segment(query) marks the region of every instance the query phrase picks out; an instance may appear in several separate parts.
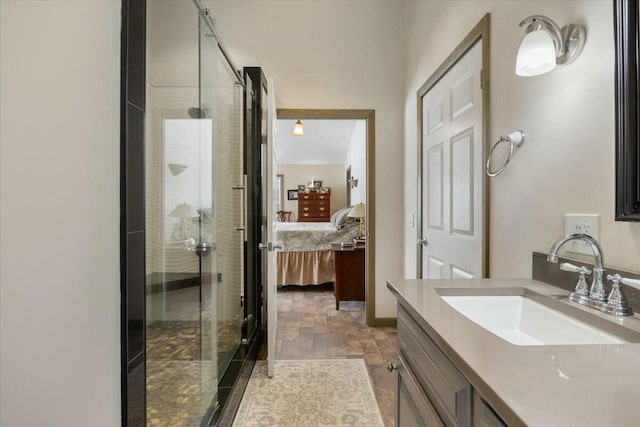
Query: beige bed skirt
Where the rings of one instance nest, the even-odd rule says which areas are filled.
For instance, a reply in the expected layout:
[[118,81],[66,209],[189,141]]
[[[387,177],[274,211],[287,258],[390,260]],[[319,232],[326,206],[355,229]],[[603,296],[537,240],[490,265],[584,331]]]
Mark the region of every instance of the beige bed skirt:
[[316,285],[335,281],[335,271],[333,253],[330,249],[328,250],[297,252],[277,252],[277,285]]

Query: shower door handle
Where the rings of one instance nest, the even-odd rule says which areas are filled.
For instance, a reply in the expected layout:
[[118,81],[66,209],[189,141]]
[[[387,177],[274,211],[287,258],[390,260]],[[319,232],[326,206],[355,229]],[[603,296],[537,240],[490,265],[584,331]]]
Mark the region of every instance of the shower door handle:
[[[246,229],[248,219],[247,204],[246,194],[245,190],[247,186],[247,176],[245,173],[243,176],[243,183],[240,185],[236,185],[232,186],[232,190],[242,190],[242,196],[241,200],[242,204],[242,224],[236,227],[236,230],[244,232]],[[247,233],[244,233],[244,241],[247,242]]]

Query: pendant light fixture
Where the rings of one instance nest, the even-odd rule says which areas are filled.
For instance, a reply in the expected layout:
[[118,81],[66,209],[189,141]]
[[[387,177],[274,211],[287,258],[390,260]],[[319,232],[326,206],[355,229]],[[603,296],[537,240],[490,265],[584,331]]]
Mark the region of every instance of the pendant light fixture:
[[294,123],[294,128],[292,134],[292,135],[297,136],[302,136],[304,135],[303,126],[300,120],[297,120],[295,124]]

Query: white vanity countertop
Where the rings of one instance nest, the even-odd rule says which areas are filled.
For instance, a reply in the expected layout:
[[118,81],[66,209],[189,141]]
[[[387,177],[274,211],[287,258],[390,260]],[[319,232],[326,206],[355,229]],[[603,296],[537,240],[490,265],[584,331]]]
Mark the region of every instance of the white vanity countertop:
[[[508,343],[473,322],[447,304],[437,293],[437,288],[512,288],[523,287],[545,295],[566,295],[567,291],[530,279],[419,280],[403,279],[387,281],[387,285],[402,304],[413,309],[422,319],[436,334],[433,338],[448,356],[509,425],[526,424],[532,426],[640,426],[640,344],[521,346]],[[625,325],[637,329],[640,319],[637,315],[620,321]],[[607,315],[596,313],[601,317],[614,318]]]

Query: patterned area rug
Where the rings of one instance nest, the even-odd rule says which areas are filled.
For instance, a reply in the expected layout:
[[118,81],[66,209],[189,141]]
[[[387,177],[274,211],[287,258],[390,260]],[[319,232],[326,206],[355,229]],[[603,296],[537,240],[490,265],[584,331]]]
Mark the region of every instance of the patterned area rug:
[[303,427],[348,426],[384,427],[364,361],[360,359],[329,359],[327,360],[304,360],[276,361],[275,374],[274,378],[268,378],[266,361],[257,361],[234,421],[234,427],[275,427],[298,426]]

